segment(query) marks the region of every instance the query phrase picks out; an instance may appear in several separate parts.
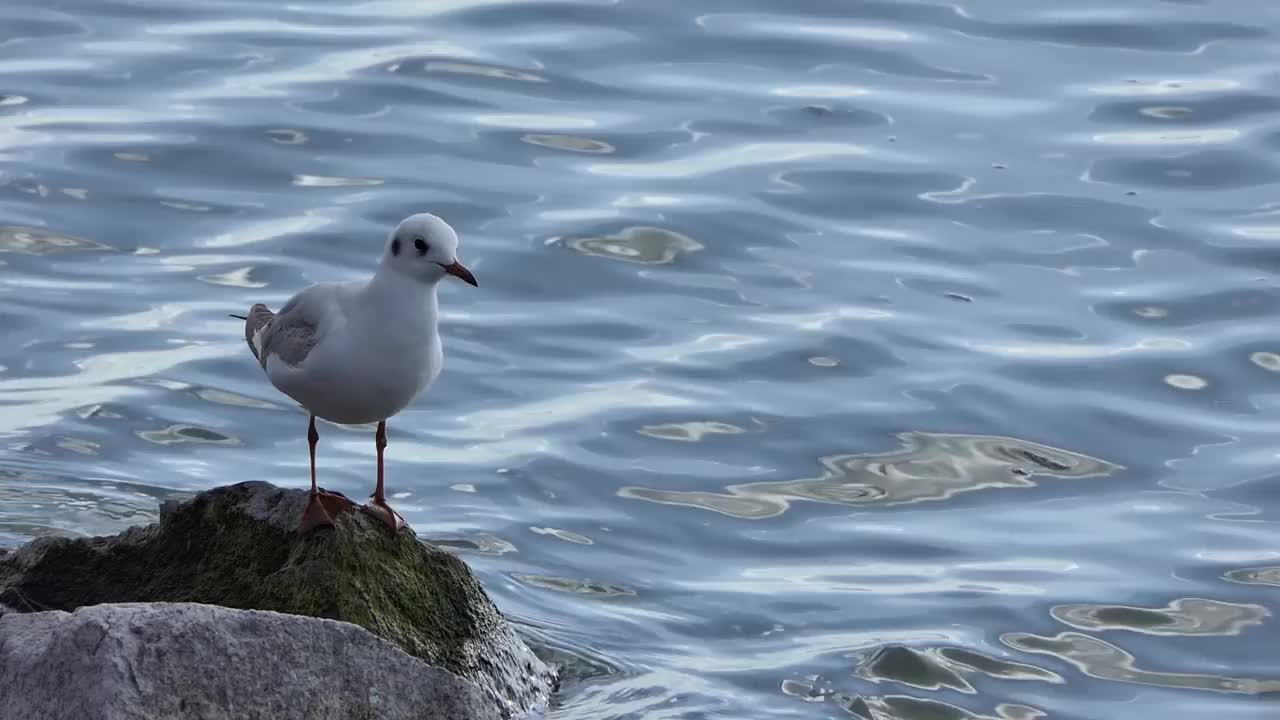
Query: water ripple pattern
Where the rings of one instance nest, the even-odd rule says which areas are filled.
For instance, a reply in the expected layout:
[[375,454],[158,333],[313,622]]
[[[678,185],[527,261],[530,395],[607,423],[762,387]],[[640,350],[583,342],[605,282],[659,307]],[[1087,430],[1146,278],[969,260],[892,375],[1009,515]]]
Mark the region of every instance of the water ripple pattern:
[[[106,533],[152,520],[169,494],[250,478],[306,486],[305,416],[261,377],[230,314],[262,300],[275,306],[308,282],[354,278],[370,269],[387,228],[411,211],[437,211],[457,227],[480,290],[443,289],[447,368],[431,395],[391,422],[387,465],[396,506],[422,535],[464,556],[542,654],[563,666],[566,683],[549,716],[562,719],[855,718],[870,720],[1089,718],[1272,718],[1280,691],[1278,446],[1280,434],[1280,44],[1280,4],[1226,0],[724,2],[615,0],[305,0],[293,3],[12,0],[0,10],[0,548],[39,536]],[[354,497],[372,488],[372,429],[321,427],[323,483]]]

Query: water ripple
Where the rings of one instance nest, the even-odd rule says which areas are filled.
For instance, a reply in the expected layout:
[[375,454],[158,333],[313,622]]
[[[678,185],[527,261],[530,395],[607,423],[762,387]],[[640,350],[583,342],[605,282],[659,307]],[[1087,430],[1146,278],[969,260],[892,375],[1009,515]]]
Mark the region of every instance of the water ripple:
[[1062,450],[1010,438],[912,433],[901,436],[905,447],[895,452],[869,455],[837,455],[821,458],[824,474],[815,478],[727,486],[724,493],[660,490],[637,487],[624,488],[618,492],[623,497],[706,509],[745,519],[764,519],[780,515],[796,500],[849,505],[897,504],[945,500],[958,494],[988,488],[1035,487],[1034,477],[1040,475],[1063,478],[1087,478],[1111,475],[1123,468],[1108,462]]
[[1243,605],[1199,598],[1175,599],[1165,608],[1145,608],[1105,605],[1064,605],[1053,608],[1053,616],[1061,622],[1082,630],[1113,630],[1120,629],[1155,635],[1237,635],[1250,626],[1260,624],[1272,614],[1263,606],[1251,604]]
[[1280,693],[1280,679],[1239,678],[1207,674],[1148,671],[1135,667],[1136,660],[1132,654],[1106,641],[1082,633],[1064,632],[1052,637],[1015,633],[1005,635],[1002,640],[1011,647],[1027,652],[1055,656],[1069,663],[1088,676],[1114,681],[1147,685],[1244,694]]

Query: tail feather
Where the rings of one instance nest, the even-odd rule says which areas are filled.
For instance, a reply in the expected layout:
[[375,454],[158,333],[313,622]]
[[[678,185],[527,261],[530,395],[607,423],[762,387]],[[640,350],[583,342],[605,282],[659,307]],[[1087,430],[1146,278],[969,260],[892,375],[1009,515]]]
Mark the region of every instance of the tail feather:
[[245,337],[251,351],[261,363],[263,350],[262,339],[262,332],[274,317],[275,313],[260,303],[253,305],[245,319]]

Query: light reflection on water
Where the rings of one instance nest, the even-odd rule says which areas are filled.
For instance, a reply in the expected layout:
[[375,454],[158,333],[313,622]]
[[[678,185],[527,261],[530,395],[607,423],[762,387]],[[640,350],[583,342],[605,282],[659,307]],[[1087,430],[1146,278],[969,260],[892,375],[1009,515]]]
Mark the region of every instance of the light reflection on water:
[[815,478],[727,486],[724,493],[653,490],[648,488],[622,488],[620,496],[661,503],[703,508],[745,519],[765,519],[782,514],[796,500],[849,505],[895,504],[945,500],[960,493],[991,488],[1036,487],[1036,477],[1083,478],[1106,476],[1123,469],[1105,461],[1011,438],[910,433],[902,437],[905,448],[891,453],[871,455],[837,455],[820,458],[824,474]]

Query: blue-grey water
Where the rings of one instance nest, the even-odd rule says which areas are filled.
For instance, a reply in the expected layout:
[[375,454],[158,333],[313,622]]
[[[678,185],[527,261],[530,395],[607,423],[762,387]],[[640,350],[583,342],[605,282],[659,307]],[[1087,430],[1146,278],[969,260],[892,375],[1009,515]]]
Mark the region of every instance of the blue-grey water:
[[[447,361],[441,382],[391,424],[387,471],[394,504],[423,537],[456,547],[539,651],[564,666],[565,684],[549,715],[559,719],[857,718],[863,720],[1276,718],[1280,701],[1280,4],[1253,0],[655,1],[326,1],[11,0],[0,6],[0,547],[48,534],[105,534],[154,519],[166,495],[248,479],[307,486],[306,416],[266,382],[229,314],[262,300],[276,306],[309,282],[357,278],[372,269],[388,228],[410,212],[433,211],[456,225],[479,289],[452,282],[442,290]],[[357,498],[373,488],[372,430],[321,426],[321,483]]]

